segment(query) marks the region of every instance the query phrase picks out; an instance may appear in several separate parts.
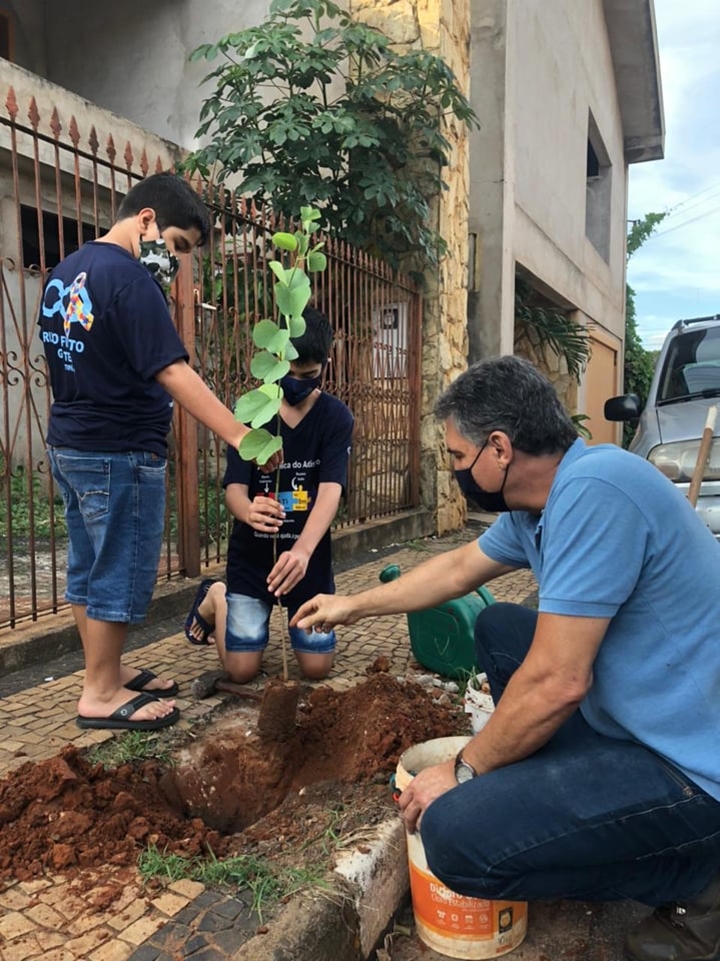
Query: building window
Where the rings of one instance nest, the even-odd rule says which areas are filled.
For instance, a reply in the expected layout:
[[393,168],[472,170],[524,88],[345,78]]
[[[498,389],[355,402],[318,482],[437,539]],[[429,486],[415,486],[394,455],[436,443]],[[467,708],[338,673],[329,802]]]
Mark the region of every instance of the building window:
[[605,261],[610,260],[612,168],[608,154],[593,116],[589,114],[586,161],[586,235],[595,248]]
[[10,61],[14,61],[14,27],[12,15],[8,12],[4,11],[0,11],[0,57]]
[[[42,211],[42,244],[44,248],[44,264],[48,269],[57,265],[61,259],[79,248],[78,228],[76,219],[66,217],[62,218],[62,255],[61,257],[60,227],[58,214]],[[41,263],[41,241],[37,211],[34,207],[21,205],[22,248],[23,264],[25,268],[39,267]],[[86,223],[81,223],[82,244],[96,238],[99,234],[93,225]]]

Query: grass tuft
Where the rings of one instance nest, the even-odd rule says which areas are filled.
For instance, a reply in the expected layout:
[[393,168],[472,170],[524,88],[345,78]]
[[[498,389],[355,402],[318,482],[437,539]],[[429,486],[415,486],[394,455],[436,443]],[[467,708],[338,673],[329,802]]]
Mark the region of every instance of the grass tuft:
[[278,867],[264,860],[246,854],[219,861],[211,850],[206,858],[197,857],[188,858],[162,851],[152,845],[139,856],[138,867],[144,883],[156,878],[169,882],[185,878],[197,881],[207,886],[229,885],[240,891],[247,890],[252,894],[252,909],[262,923],[263,911],[288,898],[307,887],[331,888],[328,881],[319,874],[309,869]]
[[152,759],[156,759],[165,764],[171,764],[171,755],[168,747],[161,742],[157,734],[140,731],[129,731],[99,744],[88,751],[88,759],[91,764],[100,764],[106,769],[116,768],[124,764]]

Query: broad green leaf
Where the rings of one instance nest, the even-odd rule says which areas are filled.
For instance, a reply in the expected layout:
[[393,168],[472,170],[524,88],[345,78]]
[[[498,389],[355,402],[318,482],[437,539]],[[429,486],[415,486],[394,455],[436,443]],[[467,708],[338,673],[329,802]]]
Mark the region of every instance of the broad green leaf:
[[243,460],[254,461],[261,466],[269,461],[272,456],[282,448],[282,438],[271,434],[265,429],[253,429],[242,438],[238,451]]
[[272,343],[280,330],[279,326],[271,319],[267,318],[259,321],[254,327],[252,334],[254,344],[261,349],[270,349],[269,345]]
[[321,219],[321,212],[313,207],[302,206],[300,212],[302,221],[315,221]]
[[287,361],[291,361],[295,360],[299,357],[299,353],[291,341],[289,341],[285,351],[285,358]]
[[[275,293],[276,301],[279,311],[287,318],[300,318],[311,297],[311,292],[309,279],[305,278],[308,284],[294,289],[278,284],[275,285]],[[291,329],[290,336],[296,336]]]
[[[253,357],[251,364],[251,372],[255,378],[262,380],[267,384],[276,383],[289,372],[290,366],[289,361],[278,359],[274,354],[267,351],[262,351]],[[289,336],[289,331],[284,332],[290,337]]]
[[310,251],[307,258],[307,267],[310,272],[321,272],[325,270],[327,266],[327,259],[325,254],[320,251]]
[[[250,423],[254,427],[268,422],[279,411],[280,400],[278,396],[271,398],[263,388],[269,385],[262,385],[262,387],[251,391],[239,398],[234,407],[234,416],[236,420],[246,424]],[[277,395],[277,388],[273,388]]]
[[301,337],[305,333],[306,327],[306,322],[302,316],[295,316],[290,318],[289,322],[291,338]]
[[285,327],[279,327],[273,320],[263,320],[258,323],[253,330],[253,339],[256,346],[280,357],[285,356],[285,352],[289,338],[289,333]]
[[277,278],[280,283],[286,283],[286,271],[282,264],[278,261],[273,260],[269,262],[269,266]]
[[272,242],[274,246],[282,250],[293,252],[298,249],[298,237],[294,234],[283,232],[275,232],[272,237]]

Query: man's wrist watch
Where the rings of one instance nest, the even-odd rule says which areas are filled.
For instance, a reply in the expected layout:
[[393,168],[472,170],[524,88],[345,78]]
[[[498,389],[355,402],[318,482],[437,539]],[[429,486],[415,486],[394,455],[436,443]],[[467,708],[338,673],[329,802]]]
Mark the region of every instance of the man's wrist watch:
[[464,783],[478,776],[478,773],[472,765],[462,758],[462,748],[456,756],[455,760],[454,769],[455,776],[458,784]]

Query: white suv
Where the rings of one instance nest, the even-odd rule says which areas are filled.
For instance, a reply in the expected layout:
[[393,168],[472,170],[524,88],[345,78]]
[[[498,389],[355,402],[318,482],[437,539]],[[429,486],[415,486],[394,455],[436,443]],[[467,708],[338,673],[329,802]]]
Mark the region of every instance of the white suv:
[[[646,458],[687,493],[696,462],[709,406],[720,403],[720,315],[708,317],[677,321],[666,338],[657,362],[646,405],[642,411],[638,395],[629,394],[609,399],[605,405],[605,418],[612,421],[638,421],[637,430],[629,446],[630,450]],[[697,512],[720,541],[720,416],[716,423],[715,437],[697,502]]]

